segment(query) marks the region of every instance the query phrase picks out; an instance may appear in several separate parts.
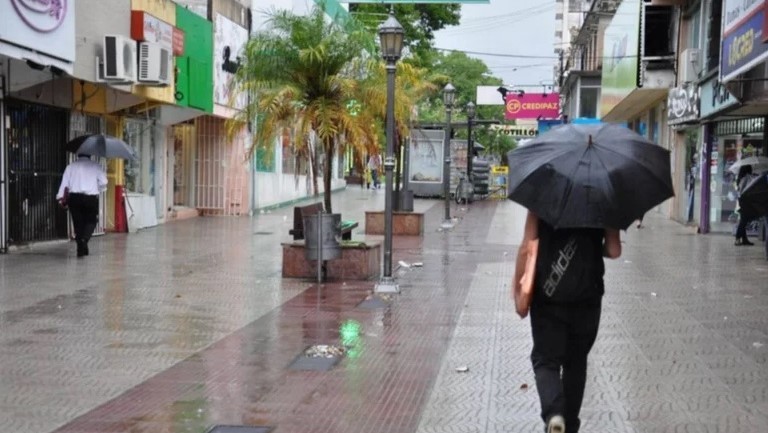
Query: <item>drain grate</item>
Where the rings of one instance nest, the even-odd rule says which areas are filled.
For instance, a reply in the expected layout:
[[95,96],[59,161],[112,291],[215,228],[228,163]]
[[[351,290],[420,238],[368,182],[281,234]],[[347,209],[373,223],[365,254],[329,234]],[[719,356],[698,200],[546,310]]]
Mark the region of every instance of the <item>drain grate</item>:
[[338,363],[343,356],[344,350],[338,347],[329,345],[314,345],[306,349],[292,361],[288,368],[291,370],[312,371],[328,371]]
[[371,297],[364,300],[357,305],[358,308],[367,309],[379,309],[386,308],[391,304],[386,300],[382,299],[378,297]]
[[272,235],[273,233],[274,232],[262,231],[258,231],[253,233],[256,235]]
[[232,425],[218,425],[211,428],[208,433],[269,433],[274,427],[258,426],[244,426]]

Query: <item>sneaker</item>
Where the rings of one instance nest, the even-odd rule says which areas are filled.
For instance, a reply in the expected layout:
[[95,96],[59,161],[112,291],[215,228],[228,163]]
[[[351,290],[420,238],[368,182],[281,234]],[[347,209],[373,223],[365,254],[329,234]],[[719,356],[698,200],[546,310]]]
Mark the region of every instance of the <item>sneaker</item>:
[[547,433],[565,433],[565,422],[563,417],[559,415],[553,415],[549,420],[547,424]]
[[751,242],[747,239],[743,239],[741,243],[742,245],[747,246],[751,246],[755,244]]

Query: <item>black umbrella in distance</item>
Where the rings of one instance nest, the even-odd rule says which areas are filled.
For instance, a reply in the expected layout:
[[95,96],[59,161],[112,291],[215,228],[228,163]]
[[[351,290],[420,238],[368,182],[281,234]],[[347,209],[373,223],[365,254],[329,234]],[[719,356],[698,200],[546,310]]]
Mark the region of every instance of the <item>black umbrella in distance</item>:
[[741,191],[739,199],[740,211],[743,216],[750,219],[762,216],[768,216],[768,172],[764,172],[757,176],[753,179],[745,186],[743,191]]

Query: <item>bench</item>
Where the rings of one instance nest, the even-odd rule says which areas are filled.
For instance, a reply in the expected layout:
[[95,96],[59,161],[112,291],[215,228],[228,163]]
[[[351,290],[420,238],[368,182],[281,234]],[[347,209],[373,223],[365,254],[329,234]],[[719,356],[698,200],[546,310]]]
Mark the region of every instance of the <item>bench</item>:
[[[380,241],[357,242],[353,241],[344,241],[340,243],[341,249],[341,257],[326,262],[323,266],[323,279],[341,280],[368,280],[380,275],[380,271],[382,252],[382,246]],[[282,278],[315,278],[317,274],[317,262],[306,259],[304,241],[282,242]]]
[[[304,206],[298,206],[294,207],[293,218],[293,228],[289,230],[289,235],[292,235],[294,240],[304,240],[304,232],[303,219],[307,216],[311,216],[323,211],[324,207],[321,201]],[[351,240],[352,234],[352,230],[358,227],[358,222],[352,221],[346,221],[342,220],[341,225],[341,232],[342,240]]]

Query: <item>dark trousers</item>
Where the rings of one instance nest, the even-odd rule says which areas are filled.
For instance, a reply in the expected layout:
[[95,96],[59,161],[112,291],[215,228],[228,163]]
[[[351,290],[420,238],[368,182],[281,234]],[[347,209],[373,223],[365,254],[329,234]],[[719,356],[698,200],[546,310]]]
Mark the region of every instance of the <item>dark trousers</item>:
[[546,424],[550,417],[559,414],[565,418],[566,432],[577,433],[580,426],[579,414],[585,389],[587,365],[587,357],[596,339],[601,313],[600,300],[586,304],[557,304],[535,303],[531,306],[531,322],[533,341],[533,350],[531,356],[536,383],[541,405],[541,415]]
[[93,233],[98,222],[99,206],[99,196],[76,193],[69,193],[67,203],[72,218],[79,255],[87,252],[87,245]]
[[738,223],[736,232],[735,237],[738,240],[748,240],[746,228],[747,226],[754,218],[742,216],[741,215],[739,219],[739,223]]

